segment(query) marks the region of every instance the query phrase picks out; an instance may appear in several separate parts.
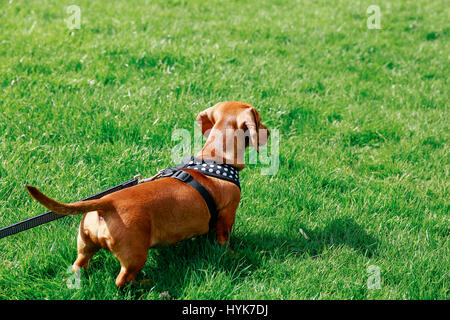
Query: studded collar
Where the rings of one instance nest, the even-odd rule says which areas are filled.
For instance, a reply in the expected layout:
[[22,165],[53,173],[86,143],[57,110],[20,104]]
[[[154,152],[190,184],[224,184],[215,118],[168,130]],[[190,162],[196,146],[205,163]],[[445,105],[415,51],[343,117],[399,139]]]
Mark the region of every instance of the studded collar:
[[208,159],[202,159],[191,156],[186,156],[183,160],[178,166],[173,168],[169,168],[162,170],[162,176],[170,175],[170,172],[172,172],[184,169],[190,169],[198,171],[208,176],[210,176],[231,182],[235,184],[240,188],[239,173],[237,169],[230,165],[216,162],[212,160]]

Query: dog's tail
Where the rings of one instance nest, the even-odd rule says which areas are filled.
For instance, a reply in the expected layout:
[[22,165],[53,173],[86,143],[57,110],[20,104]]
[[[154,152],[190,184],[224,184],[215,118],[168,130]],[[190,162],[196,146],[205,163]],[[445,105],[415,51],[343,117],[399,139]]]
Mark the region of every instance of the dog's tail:
[[88,200],[84,201],[77,202],[69,204],[64,204],[56,201],[48,197],[36,188],[32,186],[26,186],[27,189],[31,196],[52,212],[64,215],[71,215],[82,214],[90,211],[105,210],[112,208],[112,203],[105,199]]

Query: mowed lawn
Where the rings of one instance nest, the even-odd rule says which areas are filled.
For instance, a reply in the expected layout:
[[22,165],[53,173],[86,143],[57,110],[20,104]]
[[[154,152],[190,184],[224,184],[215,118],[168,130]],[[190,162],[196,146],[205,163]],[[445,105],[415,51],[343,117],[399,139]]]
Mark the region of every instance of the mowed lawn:
[[[69,203],[128,180],[138,173],[147,177],[175,163],[171,159],[172,149],[180,142],[170,139],[175,128],[194,129],[196,113],[220,101],[239,100],[255,105],[267,127],[279,131],[279,170],[273,175],[261,175],[262,164],[249,165],[241,174],[242,198],[230,242],[235,256],[216,244],[213,236],[198,237],[164,249],[150,250],[147,263],[137,280],[150,279],[149,283],[118,290],[113,282],[121,266],[110,252],[99,251],[87,271],[83,271],[79,288],[69,288],[64,280],[72,276],[66,271],[76,258],[76,237],[81,216],[73,216],[0,240],[0,299],[449,299],[449,84],[449,48],[448,1],[411,1],[198,1],[16,1],[0,0],[0,228],[47,211],[27,194],[24,185],[33,184],[52,197]],[[378,4],[381,11],[381,29],[367,29],[368,6]],[[81,28],[70,30],[65,20],[71,15],[65,8],[73,4],[81,8]],[[275,149],[269,140],[268,154]]]

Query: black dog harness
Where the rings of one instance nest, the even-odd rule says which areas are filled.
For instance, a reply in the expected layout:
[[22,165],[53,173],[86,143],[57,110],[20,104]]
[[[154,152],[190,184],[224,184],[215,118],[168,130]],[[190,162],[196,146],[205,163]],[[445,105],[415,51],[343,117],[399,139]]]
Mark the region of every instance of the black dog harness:
[[[182,169],[190,169],[198,171],[206,175],[225,180],[236,184],[240,190],[239,174],[237,169],[229,165],[218,163],[212,160],[195,158],[191,156],[186,156],[178,166],[164,169],[159,172],[159,177],[169,177],[177,179],[189,185],[198,191],[205,201],[211,214],[210,225],[210,229],[216,225],[218,214],[216,206],[213,198],[206,188],[196,180],[187,172]],[[144,183],[146,180],[142,180]]]

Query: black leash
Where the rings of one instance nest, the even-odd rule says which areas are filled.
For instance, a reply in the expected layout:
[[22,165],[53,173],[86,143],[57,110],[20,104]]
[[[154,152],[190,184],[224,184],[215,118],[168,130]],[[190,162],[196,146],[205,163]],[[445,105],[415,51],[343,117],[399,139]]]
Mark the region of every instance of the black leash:
[[[0,239],[5,237],[10,236],[29,229],[49,222],[55,220],[65,217],[64,215],[57,214],[49,211],[49,212],[44,213],[12,225],[4,228],[0,229]],[[104,191],[84,199],[79,201],[98,199],[106,195],[129,187],[134,186],[138,184],[139,180],[135,177],[134,179],[128,181]]]
[[[194,169],[205,174],[225,179],[234,183],[240,188],[238,173],[235,174],[235,179],[231,179],[230,173],[235,171],[229,166],[224,164],[218,165],[214,169],[225,167],[226,172],[218,173],[212,173],[201,167],[207,163],[213,168],[215,162],[208,162],[188,156],[177,166],[172,168],[161,169],[156,175],[146,179],[142,179],[142,176],[138,175],[131,180],[79,201],[98,199],[108,194],[145,182],[154,180],[161,177],[169,177],[174,178],[189,185],[199,192],[207,204],[211,216],[210,223],[210,229],[215,227],[218,217],[217,209],[213,198],[203,185],[196,180],[187,172],[180,169]],[[55,220],[65,217],[65,216],[48,211],[48,212],[27,219],[7,227],[0,229],[0,239],[4,238],[49,222]],[[229,175],[225,178],[221,175]],[[200,169],[196,167],[197,165]]]

